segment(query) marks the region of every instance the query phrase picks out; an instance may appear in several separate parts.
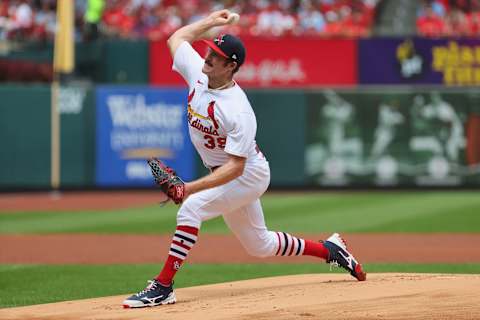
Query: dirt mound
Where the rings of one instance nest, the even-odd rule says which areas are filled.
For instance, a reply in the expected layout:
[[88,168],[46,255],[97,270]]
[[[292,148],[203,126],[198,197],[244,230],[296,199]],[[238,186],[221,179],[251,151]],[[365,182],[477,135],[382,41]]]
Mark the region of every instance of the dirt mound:
[[121,303],[125,296],[119,296],[66,302],[0,310],[0,319],[56,319],[60,320],[79,319],[125,319],[250,319],[427,319],[480,319],[480,297],[477,292],[480,287],[480,275],[401,274],[370,274],[367,282],[356,282],[346,275],[336,274],[323,275],[313,274],[259,279],[187,288],[177,290],[178,304],[142,309],[122,309]]

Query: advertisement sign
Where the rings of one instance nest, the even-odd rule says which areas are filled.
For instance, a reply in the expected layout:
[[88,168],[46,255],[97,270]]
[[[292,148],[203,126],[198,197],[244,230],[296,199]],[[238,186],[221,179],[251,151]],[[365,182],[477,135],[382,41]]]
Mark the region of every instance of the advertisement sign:
[[[295,87],[302,87],[332,85],[353,85],[357,83],[357,42],[353,40],[341,39],[325,39],[297,37],[290,38],[247,38],[243,39],[247,51],[245,63],[234,77],[243,88]],[[175,72],[171,70],[172,60],[165,40],[152,42],[150,48],[150,83],[156,85],[173,85],[184,84],[182,78]],[[201,56],[205,56],[206,46],[196,42],[194,46]]]
[[475,105],[479,95],[464,92],[410,91],[401,92],[397,90],[378,92],[363,90],[355,92],[326,91],[310,94],[309,98],[307,132],[307,144],[305,154],[305,161],[306,174],[311,184],[325,186],[456,186],[464,185],[480,186],[480,141],[477,136],[480,126],[478,109]]
[[194,176],[194,166],[193,149],[188,136],[185,106],[187,93],[185,89],[135,87],[98,87],[97,92],[97,107],[96,184],[100,186],[148,186],[153,184],[153,179],[146,161],[150,157],[157,157],[175,169],[179,176],[186,180],[191,180]]
[[359,40],[358,54],[359,82],[363,84],[436,84],[451,86],[480,86],[480,39],[426,39],[422,38],[398,39],[383,39],[371,39]]

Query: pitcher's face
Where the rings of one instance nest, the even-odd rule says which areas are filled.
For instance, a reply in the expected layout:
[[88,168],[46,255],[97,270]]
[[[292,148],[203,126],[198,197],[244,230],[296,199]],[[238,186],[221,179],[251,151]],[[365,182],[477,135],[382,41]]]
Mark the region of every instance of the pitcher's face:
[[236,65],[236,62],[232,61],[231,60],[221,56],[211,49],[209,48],[206,56],[205,57],[205,62],[202,71],[205,74],[210,78],[225,78],[231,76],[232,72]]

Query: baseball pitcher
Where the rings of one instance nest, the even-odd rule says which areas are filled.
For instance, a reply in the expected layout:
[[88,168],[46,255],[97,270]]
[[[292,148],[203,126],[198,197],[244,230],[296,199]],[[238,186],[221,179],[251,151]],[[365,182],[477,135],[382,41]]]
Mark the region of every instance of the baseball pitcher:
[[255,115],[245,93],[232,78],[245,61],[246,51],[241,40],[233,35],[223,34],[212,40],[203,40],[210,49],[204,59],[192,48],[191,43],[202,39],[212,28],[226,25],[236,18],[227,9],[211,13],[208,17],[178,29],[167,41],[173,60],[173,69],[182,75],[189,88],[187,111],[190,137],[205,166],[210,169],[210,174],[194,181],[184,183],[173,171],[157,159],[150,159],[149,163],[156,181],[171,200],[181,205],[177,215],[177,225],[166,261],[161,271],[144,290],[127,298],[122,304],[127,308],[144,307],[175,303],[176,299],[172,280],[197,240],[200,227],[203,222],[222,215],[224,220],[248,253],[256,257],[309,255],[321,258],[327,262],[344,268],[359,281],[365,280],[366,276],[361,266],[349,251],[341,237],[336,233],[324,241],[319,242],[302,239],[283,232],[269,231],[265,224],[260,198],[270,183],[270,171],[268,162],[255,142],[257,125]]

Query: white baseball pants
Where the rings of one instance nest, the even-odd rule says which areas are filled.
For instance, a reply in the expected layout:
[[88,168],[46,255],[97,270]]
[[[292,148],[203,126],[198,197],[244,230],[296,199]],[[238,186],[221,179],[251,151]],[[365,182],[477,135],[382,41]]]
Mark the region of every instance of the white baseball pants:
[[246,165],[243,175],[221,186],[199,192],[189,196],[180,208],[177,217],[177,225],[191,226],[200,229],[202,222],[222,215],[226,224],[239,240],[249,254],[254,256],[261,257],[274,256],[278,248],[277,234],[268,230],[265,224],[263,212],[259,198],[266,190],[270,182],[270,170],[267,160]]

